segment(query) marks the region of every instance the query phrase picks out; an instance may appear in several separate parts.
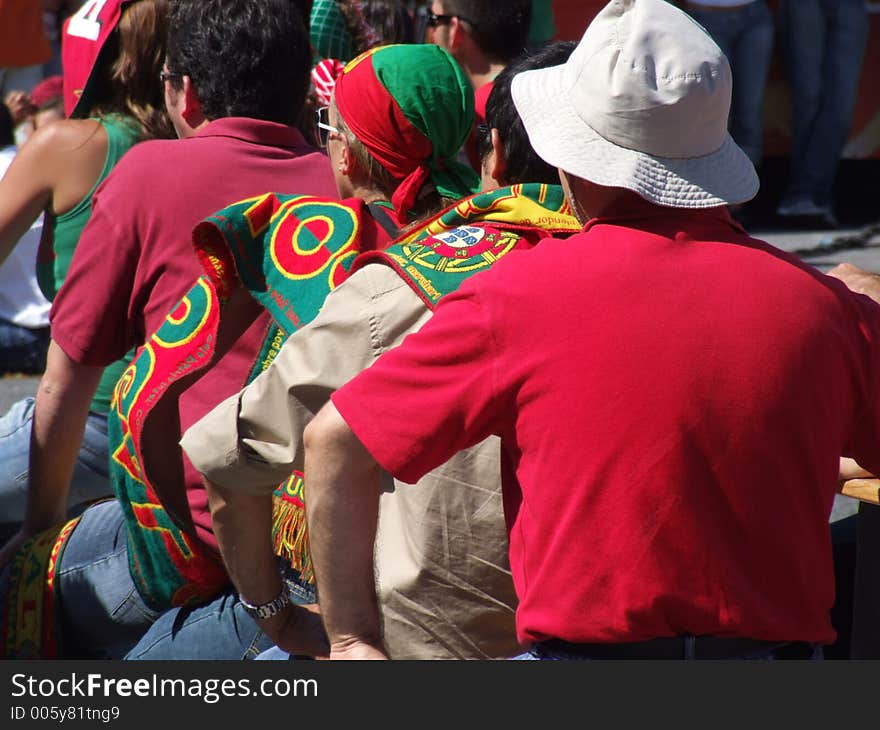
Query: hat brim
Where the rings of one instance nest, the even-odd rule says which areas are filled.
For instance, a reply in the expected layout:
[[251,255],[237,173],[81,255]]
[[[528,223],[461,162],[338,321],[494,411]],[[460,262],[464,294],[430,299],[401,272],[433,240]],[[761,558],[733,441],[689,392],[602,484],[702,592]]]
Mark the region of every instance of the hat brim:
[[604,186],[626,188],[659,205],[682,208],[704,208],[743,203],[753,198],[759,190],[759,180],[753,164],[728,134],[720,148],[709,155],[684,159],[658,157],[620,146],[601,137],[578,113],[571,103],[568,91],[564,86],[564,65],[520,73],[512,80],[511,95],[535,151],[545,161],[573,175]]

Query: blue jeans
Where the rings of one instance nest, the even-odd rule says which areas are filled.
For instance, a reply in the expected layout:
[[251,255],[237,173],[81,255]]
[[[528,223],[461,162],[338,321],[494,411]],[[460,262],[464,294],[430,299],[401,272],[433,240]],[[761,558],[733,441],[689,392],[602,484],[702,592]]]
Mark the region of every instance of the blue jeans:
[[40,374],[45,370],[47,352],[50,339],[50,328],[46,327],[34,329],[20,326],[0,318],[0,374],[11,373]]
[[851,130],[852,118],[857,97],[859,77],[868,34],[868,18],[864,0],[781,0],[779,14],[782,49],[792,93],[792,151],[788,183],[784,198],[785,202],[808,199],[821,206],[830,205],[832,189],[842,151]]
[[689,8],[688,12],[706,29],[727,57],[731,67],[733,82],[733,92],[729,122],[730,134],[756,166],[761,162],[763,147],[763,108],[764,92],[773,49],[774,31],[773,18],[765,0],[757,0],[748,4],[727,10],[703,11]]
[[135,644],[159,615],[145,604],[136,587],[129,571],[127,540],[124,516],[118,500],[108,500],[86,509],[62,553],[57,582],[62,614],[62,642],[64,658],[119,659]]
[[[14,404],[0,420],[0,523],[19,523],[24,515],[29,473],[29,454],[34,405],[34,398],[26,398]],[[88,417],[82,444],[72,479],[67,506],[72,509],[88,501],[111,495],[106,415],[91,412]]]
[[[230,592],[203,606],[192,608],[178,608],[165,613],[153,625],[124,659],[129,660],[231,660],[254,659],[261,653],[272,648],[274,644],[260,629],[254,620],[247,614],[236,595]],[[293,602],[300,604],[316,603],[316,598],[313,590],[303,586],[293,574],[286,580]]]

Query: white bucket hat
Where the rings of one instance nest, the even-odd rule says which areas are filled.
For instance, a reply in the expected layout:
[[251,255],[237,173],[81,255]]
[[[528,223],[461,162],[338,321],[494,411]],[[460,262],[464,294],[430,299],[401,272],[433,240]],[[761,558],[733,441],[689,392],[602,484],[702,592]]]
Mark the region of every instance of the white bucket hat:
[[704,208],[745,202],[755,196],[760,185],[753,164],[726,131],[732,87],[730,66],[721,50],[701,26],[682,11],[662,0],[612,0],[595,18],[567,62],[560,66],[524,72],[513,78],[512,97],[536,152],[547,162],[571,174],[603,186],[628,188],[657,205],[684,208]]

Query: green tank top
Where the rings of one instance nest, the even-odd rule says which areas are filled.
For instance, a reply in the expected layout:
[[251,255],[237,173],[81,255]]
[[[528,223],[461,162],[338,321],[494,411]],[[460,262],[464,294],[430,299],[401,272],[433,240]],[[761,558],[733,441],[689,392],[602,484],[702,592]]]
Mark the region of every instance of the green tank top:
[[[106,131],[108,139],[108,147],[103,169],[91,190],[74,208],[56,217],[52,231],[52,251],[42,251],[38,259],[37,274],[39,286],[48,300],[53,300],[65,278],[78,240],[91,214],[93,196],[97,188],[127,151],[142,138],[139,126],[132,119],[119,115],[109,115],[98,120]],[[109,412],[110,403],[116,382],[131,360],[134,353],[133,349],[120,360],[108,366],[103,373],[90,409],[101,414]]]

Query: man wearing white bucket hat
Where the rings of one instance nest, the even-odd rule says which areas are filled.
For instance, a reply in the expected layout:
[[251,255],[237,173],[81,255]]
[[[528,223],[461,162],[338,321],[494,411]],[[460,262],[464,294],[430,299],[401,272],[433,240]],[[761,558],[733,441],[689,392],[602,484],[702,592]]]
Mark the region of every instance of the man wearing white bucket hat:
[[333,657],[382,657],[383,650],[372,585],[372,550],[379,466],[408,483],[454,453],[493,432],[502,436],[502,469],[520,640],[535,658],[808,658],[836,636],[828,618],[835,591],[827,524],[842,453],[874,472],[880,465],[880,307],[792,257],[748,236],[730,217],[725,206],[751,199],[758,185],[752,165],[726,132],[731,86],[729,63],[704,30],[684,13],[662,0],[613,0],[597,16],[566,65],[517,75],[511,92],[536,152],[558,168],[572,204],[584,223],[583,233],[509,257],[441,303],[429,324],[338,391],[306,432],[307,506],[314,566]]

